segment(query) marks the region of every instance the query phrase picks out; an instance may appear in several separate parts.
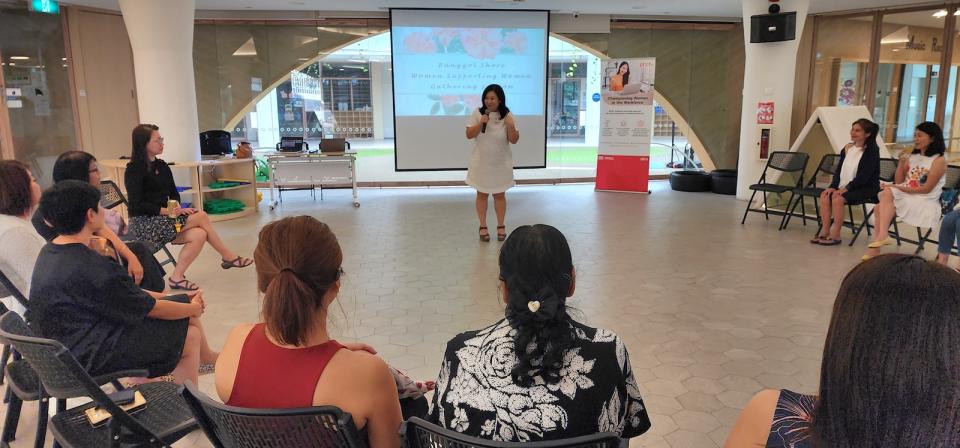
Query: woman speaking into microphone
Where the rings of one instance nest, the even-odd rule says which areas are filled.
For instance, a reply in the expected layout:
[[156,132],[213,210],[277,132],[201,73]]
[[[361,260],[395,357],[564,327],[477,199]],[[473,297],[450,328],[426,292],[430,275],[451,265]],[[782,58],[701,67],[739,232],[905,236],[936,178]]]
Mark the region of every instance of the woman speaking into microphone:
[[497,219],[497,240],[502,241],[507,237],[504,223],[506,208],[505,191],[514,185],[512,156],[509,144],[516,144],[519,138],[519,134],[514,117],[506,106],[504,91],[499,84],[491,84],[484,89],[482,96],[483,106],[471,114],[466,129],[466,138],[475,140],[468,168],[466,183],[477,190],[476,210],[480,225],[479,230],[480,240],[486,242],[491,239],[486,223],[489,193],[494,196],[494,207]]

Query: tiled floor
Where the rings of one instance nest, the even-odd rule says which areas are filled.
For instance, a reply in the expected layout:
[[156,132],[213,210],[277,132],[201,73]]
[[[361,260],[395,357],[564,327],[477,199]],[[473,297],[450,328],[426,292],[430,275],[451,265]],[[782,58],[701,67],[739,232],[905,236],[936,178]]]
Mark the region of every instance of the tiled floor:
[[[653,195],[594,192],[592,185],[518,187],[508,194],[508,226],[547,222],[564,232],[572,245],[579,286],[571,303],[585,323],[612,329],[624,338],[654,424],[650,432],[631,441],[633,446],[693,448],[721,446],[740,409],[754,393],[765,387],[814,392],[817,385],[822,343],[836,290],[844,273],[858,261],[867,241],[852,248],[811,246],[807,241],[814,229],[793,221],[789,230],[777,232],[778,221],[765,222],[762,215],[752,213],[743,227],[739,223],[744,204],[729,196],[672,192],[666,182],[653,182]],[[503,316],[496,294],[498,244],[477,242],[472,190],[464,188],[423,189],[361,190],[361,208],[352,208],[348,190],[327,191],[323,202],[311,200],[308,192],[288,193],[281,208],[244,219],[216,224],[223,236],[240,254],[251,255],[259,226],[280,217],[308,213],[332,225],[344,250],[346,276],[334,327],[340,339],[358,339],[370,343],[391,363],[423,379],[436,377],[445,342],[459,331],[483,327]],[[220,346],[230,327],[257,319],[258,303],[253,269],[221,271],[215,252],[206,248],[188,275],[207,291],[206,327],[213,345]],[[27,403],[15,447],[31,446],[35,406]],[[203,435],[197,431],[176,447],[209,447]],[[212,394],[212,376],[201,379],[201,388]]]

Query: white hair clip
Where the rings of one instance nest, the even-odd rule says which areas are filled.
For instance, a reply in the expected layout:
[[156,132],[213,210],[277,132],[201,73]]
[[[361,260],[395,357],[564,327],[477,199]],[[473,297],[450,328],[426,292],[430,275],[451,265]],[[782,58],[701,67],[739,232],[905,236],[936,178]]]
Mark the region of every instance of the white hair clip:
[[541,305],[539,301],[529,301],[528,304],[528,308],[532,313],[536,313],[540,308],[540,304]]

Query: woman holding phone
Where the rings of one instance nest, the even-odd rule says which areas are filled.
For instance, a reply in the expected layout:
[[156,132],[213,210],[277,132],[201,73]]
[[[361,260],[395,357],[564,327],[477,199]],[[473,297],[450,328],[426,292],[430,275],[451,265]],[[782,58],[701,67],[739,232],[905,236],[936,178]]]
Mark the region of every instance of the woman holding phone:
[[519,132],[513,115],[506,106],[505,93],[499,84],[490,84],[484,90],[482,96],[483,106],[471,114],[465,132],[467,139],[475,141],[468,168],[466,183],[477,190],[476,210],[480,225],[479,230],[480,241],[488,242],[490,238],[486,223],[488,203],[488,195],[492,194],[494,198],[494,206],[497,219],[497,241],[506,240],[506,230],[504,225],[506,206],[505,191],[514,185],[512,153],[509,144],[516,144],[519,138]]

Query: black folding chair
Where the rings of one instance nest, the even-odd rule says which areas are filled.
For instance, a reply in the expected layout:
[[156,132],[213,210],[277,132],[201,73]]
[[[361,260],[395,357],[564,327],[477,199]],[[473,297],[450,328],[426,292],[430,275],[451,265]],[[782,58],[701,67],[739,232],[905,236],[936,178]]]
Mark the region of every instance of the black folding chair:
[[[128,202],[117,184],[111,180],[101,180],[99,187],[101,194],[101,205],[106,209],[112,209],[120,205],[128,206]],[[154,253],[158,252],[162,250],[167,258],[163,261],[158,261],[161,267],[167,264],[171,264],[176,267],[177,262],[166,245],[161,245],[153,248]]]
[[351,415],[333,406],[322,406],[293,409],[250,409],[230,406],[214,401],[201,392],[188,381],[182,392],[183,397],[214,447],[219,448],[244,448],[248,447],[269,448],[302,447],[338,448],[359,448],[369,446],[355,426]]
[[[61,400],[79,397],[90,397],[92,402],[58,412],[51,420],[51,430],[56,441],[68,448],[77,447],[117,447],[126,446],[149,447],[167,447],[196,428],[196,423],[179,392],[180,386],[165,382],[149,383],[136,387],[146,400],[147,404],[138,410],[126,412],[113,402],[100,386],[125,377],[142,377],[148,375],[145,370],[122,371],[92,378],[65,347],[57,341],[35,337],[25,322],[15,313],[9,312],[0,317],[0,340],[13,346],[33,368],[40,380],[41,394]],[[85,414],[85,410],[98,407],[110,413],[111,417],[102,426],[92,426]]]
[[413,417],[401,424],[401,433],[402,443],[405,448],[429,448],[440,447],[473,448],[518,448],[522,447],[537,448],[625,448],[629,445],[628,441],[620,438],[614,433],[603,433],[557,440],[533,442],[500,442],[468,436],[437,426],[419,418]]
[[[806,197],[813,197],[817,220],[819,221],[820,212],[818,199],[825,189],[817,186],[817,179],[824,175],[832,177],[838,168],[839,155],[830,153],[823,156],[816,170],[812,175],[807,184],[800,188],[793,189],[797,198],[791,207],[788,203],[789,212],[782,227],[784,229],[788,226],[792,217],[797,215],[796,210],[797,207],[805,208],[803,202]],[[807,216],[804,212],[798,215],[802,218],[804,227],[806,224]]]
[[[758,183],[749,186],[753,192],[747,205],[741,223],[744,225],[748,212],[762,212],[768,221],[770,213],[783,218],[777,229],[782,229],[795,194],[794,190],[802,188],[805,169],[809,158],[808,154],[800,152],[775,151],[770,154],[766,165]],[[768,205],[768,193],[774,193],[780,195],[787,192],[791,193],[787,203],[787,209],[783,211],[776,210],[770,211]],[[794,185],[783,185],[767,182],[767,173],[770,169],[795,176],[796,181]],[[763,208],[751,208],[757,192],[763,192]],[[805,213],[805,208],[801,200],[801,213]]]
[[[880,171],[879,178],[881,182],[888,183],[894,183],[899,160],[895,158],[880,158]],[[871,229],[873,226],[868,222],[874,213],[874,207],[867,211],[864,203],[864,216],[863,220],[859,226],[855,227],[853,236],[848,246],[852,246],[855,242],[863,229],[866,228],[868,236],[871,234]],[[893,220],[894,234],[897,240],[897,246],[901,245],[897,221]],[[870,201],[866,203],[876,204],[876,202]]]

